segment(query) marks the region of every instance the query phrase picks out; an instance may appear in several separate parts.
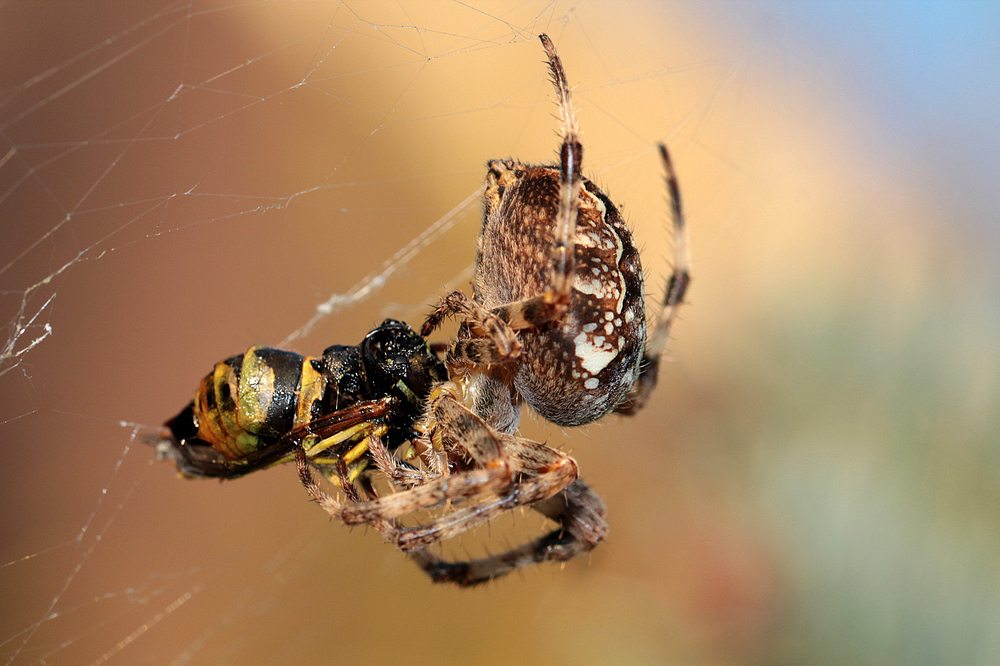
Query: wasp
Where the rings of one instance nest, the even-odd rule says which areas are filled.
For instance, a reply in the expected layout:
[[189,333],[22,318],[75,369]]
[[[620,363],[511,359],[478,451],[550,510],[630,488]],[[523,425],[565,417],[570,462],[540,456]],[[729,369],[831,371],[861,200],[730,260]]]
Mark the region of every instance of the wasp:
[[[212,371],[202,379],[194,399],[177,415],[165,423],[166,433],[157,446],[160,457],[172,460],[185,477],[232,479],[294,459],[301,449],[309,463],[327,474],[343,466],[344,476],[351,484],[372,471],[372,457],[367,445],[376,437],[390,455],[415,438],[414,428],[432,384],[448,379],[444,365],[419,335],[403,322],[388,319],[367,334],[359,345],[330,345],[318,358],[258,345],[216,364]],[[414,448],[399,452],[402,458],[414,458]],[[332,477],[339,484],[340,472]]]

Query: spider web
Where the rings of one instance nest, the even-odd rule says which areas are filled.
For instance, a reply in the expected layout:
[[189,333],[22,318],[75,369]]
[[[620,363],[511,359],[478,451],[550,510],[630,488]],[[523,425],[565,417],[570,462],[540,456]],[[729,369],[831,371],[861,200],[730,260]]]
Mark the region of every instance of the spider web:
[[[820,110],[836,89],[799,60],[805,38],[789,38],[771,25],[810,26],[802,16],[776,6],[635,6],[627,16],[615,4],[531,1],[521,3],[151,2],[0,4],[0,225],[0,318],[7,326],[0,355],[0,430],[4,459],[0,554],[0,658],[4,664],[203,663],[313,663],[324,659],[507,662],[514,638],[525,662],[665,661],[689,654],[712,664],[777,659],[790,635],[807,655],[838,661],[838,636],[870,656],[926,635],[936,650],[973,657],[996,650],[997,591],[974,582],[996,571],[988,558],[997,530],[974,530],[991,514],[982,496],[955,493],[955,486],[995,487],[989,449],[998,360],[977,343],[1000,319],[987,288],[962,301],[948,285],[995,281],[985,267],[937,281],[941,292],[917,298],[936,265],[961,266],[934,213],[908,217],[907,186],[946,184],[920,203],[954,212],[963,234],[993,238],[977,221],[996,210],[995,196],[972,197],[994,165],[980,162],[953,188],[938,170],[902,170],[927,144],[905,143],[892,123],[873,129],[858,102],[843,116]],[[669,263],[664,196],[654,145],[667,140],[678,166],[695,239],[695,300],[671,345],[678,350],[652,408],[638,419],[566,432],[528,421],[526,435],[565,446],[611,507],[612,537],[588,562],[530,571],[478,593],[430,586],[408,561],[374,534],[326,523],[287,468],[223,484],[178,481],[140,440],[184,405],[211,364],[259,342],[315,354],[331,343],[353,344],[385,316],[417,323],[437,296],[471,279],[484,161],[493,156],[552,161],[558,138],[538,33],[551,34],[567,67],[584,134],[586,172],[620,202],[643,247],[654,295]],[[852,482],[857,467],[872,471],[907,430],[884,425],[931,407],[955,417],[955,430],[926,440],[928,462],[958,439],[970,443],[929,507],[914,500],[932,462],[893,473],[885,484]],[[856,415],[856,406],[794,389],[817,386],[816,365],[849,386],[893,335],[937,372],[919,384],[965,386],[948,394],[904,392],[916,360],[889,352],[871,384],[892,395],[876,429],[858,432],[824,421],[823,413]],[[496,548],[538,529],[529,516],[515,516],[447,547],[452,557]],[[822,357],[846,327],[864,340],[861,351]],[[824,597],[871,622],[862,628],[823,615]],[[881,130],[905,146],[896,155],[858,148]],[[902,582],[928,569],[950,585],[922,584],[907,597]],[[963,322],[964,337],[934,326],[929,311]],[[966,544],[902,559],[926,535],[931,544]],[[834,589],[863,590],[873,581],[890,581],[859,601]],[[815,268],[826,252],[853,270]],[[860,174],[842,181],[837,168],[861,163]],[[966,351],[961,363],[937,351],[942,345]],[[799,612],[789,628],[778,621],[789,604]],[[913,597],[952,614],[914,610]],[[816,447],[831,453],[830,466],[815,465]],[[790,416],[804,410],[822,414],[806,424]],[[875,296],[852,282],[875,277]],[[860,219],[886,211],[874,230]],[[814,112],[832,137],[818,139]],[[880,182],[888,204],[865,189]],[[858,524],[830,533],[813,525]],[[734,341],[733,328],[757,331]]]

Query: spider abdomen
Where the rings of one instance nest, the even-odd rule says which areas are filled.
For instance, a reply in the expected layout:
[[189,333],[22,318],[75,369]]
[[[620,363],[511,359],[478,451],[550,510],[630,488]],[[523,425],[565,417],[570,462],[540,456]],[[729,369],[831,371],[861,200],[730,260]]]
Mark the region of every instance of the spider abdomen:
[[[514,389],[538,414],[560,426],[582,425],[603,417],[625,398],[636,378],[646,339],[643,277],[638,253],[626,224],[612,202],[590,181],[583,180],[574,241],[575,272],[569,310],[558,319],[518,332],[523,348],[517,361]],[[476,299],[489,309],[542,294],[549,285],[551,260],[558,209],[559,171],[553,167],[532,167],[513,160],[491,161],[485,195],[484,227],[480,236],[476,278]]]

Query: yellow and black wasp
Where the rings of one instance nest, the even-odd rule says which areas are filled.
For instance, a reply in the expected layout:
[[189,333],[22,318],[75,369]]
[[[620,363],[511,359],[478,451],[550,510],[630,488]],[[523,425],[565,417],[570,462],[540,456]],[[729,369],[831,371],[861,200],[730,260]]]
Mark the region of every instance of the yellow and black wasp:
[[416,332],[403,322],[387,319],[355,346],[339,345],[329,346],[318,358],[258,345],[216,364],[213,370],[202,379],[193,401],[165,424],[166,429],[157,446],[159,456],[173,461],[185,477],[232,479],[291,460],[302,450],[307,461],[338,483],[364,481],[373,461],[368,446],[374,436],[388,451],[403,460],[414,455],[412,451],[398,452],[399,447],[415,440],[414,424],[423,411],[425,397],[434,383],[448,379],[445,366]]

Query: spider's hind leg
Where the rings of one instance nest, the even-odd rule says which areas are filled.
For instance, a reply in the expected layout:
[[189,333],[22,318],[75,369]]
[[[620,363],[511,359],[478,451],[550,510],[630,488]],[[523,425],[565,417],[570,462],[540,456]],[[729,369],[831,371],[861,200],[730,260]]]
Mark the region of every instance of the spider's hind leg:
[[615,412],[632,416],[644,407],[657,382],[660,361],[672,326],[680,306],[683,302],[690,282],[690,263],[686,229],[678,182],[666,145],[660,144],[658,148],[664,167],[674,231],[674,248],[673,271],[667,283],[662,311],[648,340],[641,363],[640,374],[625,400],[615,408]]

